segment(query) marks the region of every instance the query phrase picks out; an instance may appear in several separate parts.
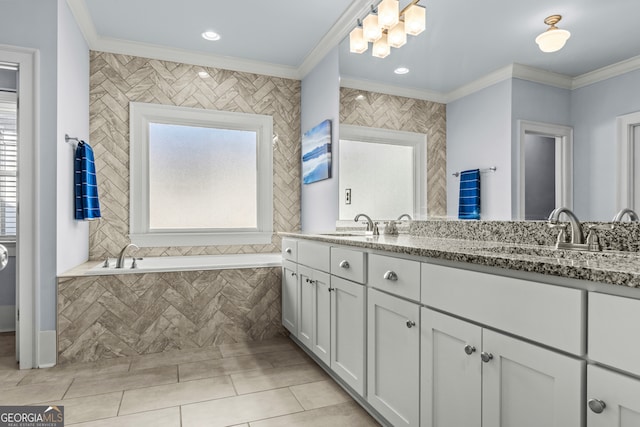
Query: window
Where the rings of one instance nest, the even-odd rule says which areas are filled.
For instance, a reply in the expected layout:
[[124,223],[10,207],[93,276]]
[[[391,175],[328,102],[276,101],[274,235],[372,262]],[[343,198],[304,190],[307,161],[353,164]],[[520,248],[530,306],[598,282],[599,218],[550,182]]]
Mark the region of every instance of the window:
[[131,103],[131,160],[130,237],[132,242],[142,246],[192,246],[220,244],[249,244],[270,243],[272,236],[272,118],[268,116],[139,103]]
[[15,93],[4,92],[0,92],[0,240],[5,241],[15,241],[17,225],[17,105],[17,97]]

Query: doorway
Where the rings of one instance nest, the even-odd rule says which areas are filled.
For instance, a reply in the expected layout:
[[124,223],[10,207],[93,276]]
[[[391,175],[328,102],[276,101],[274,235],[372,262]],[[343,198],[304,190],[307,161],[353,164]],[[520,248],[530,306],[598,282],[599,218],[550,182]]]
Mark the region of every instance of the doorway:
[[573,210],[573,129],[567,126],[518,120],[519,136],[518,146],[520,155],[517,191],[518,191],[518,210],[513,218],[523,220],[543,220],[547,219],[552,210],[558,207],[566,207]]
[[618,142],[617,159],[617,184],[616,211],[626,208],[630,208],[640,213],[640,111],[622,116],[617,118],[617,138]]

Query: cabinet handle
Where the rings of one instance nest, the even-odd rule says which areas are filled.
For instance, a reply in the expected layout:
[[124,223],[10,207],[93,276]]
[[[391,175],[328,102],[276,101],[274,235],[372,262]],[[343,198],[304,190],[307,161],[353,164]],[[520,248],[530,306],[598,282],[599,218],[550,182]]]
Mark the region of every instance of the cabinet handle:
[[606,407],[606,403],[601,400],[597,399],[589,399],[588,401],[588,405],[589,407],[594,413],[599,414],[603,412]]
[[486,363],[493,359],[493,355],[490,353],[485,352],[481,352],[481,360]]
[[474,346],[470,345],[466,345],[464,348],[465,353],[468,355],[469,355],[473,354],[476,350],[476,348]]
[[392,281],[397,281],[398,279],[398,278],[397,274],[393,271],[386,271],[383,276],[384,279]]
[[409,320],[407,320],[406,324],[407,328],[411,328],[417,324],[413,321]]
[[292,254],[292,249],[290,248],[286,248],[285,251],[285,253],[290,254]]
[[349,269],[350,267],[350,265],[348,261],[347,260],[343,260],[339,263],[339,267],[346,269]]

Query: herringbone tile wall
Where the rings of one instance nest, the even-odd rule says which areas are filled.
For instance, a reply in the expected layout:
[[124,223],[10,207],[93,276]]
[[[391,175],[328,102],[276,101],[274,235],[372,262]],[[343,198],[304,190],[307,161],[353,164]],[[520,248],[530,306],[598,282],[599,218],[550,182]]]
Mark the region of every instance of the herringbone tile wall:
[[[274,150],[274,231],[298,231],[300,227],[300,82],[293,80],[116,54],[92,52],[90,67],[90,142],[95,152],[102,213],[103,218],[90,224],[90,259],[100,259],[115,255],[129,240],[129,102],[143,102],[269,115],[273,116],[274,130],[279,140]],[[136,254],[144,256],[279,252],[280,239],[274,234],[271,245],[141,248]],[[211,76],[203,80],[197,73],[203,69]]]
[[224,343],[261,340],[285,334],[281,324],[281,271],[278,267],[232,270],[196,271],[165,273],[131,274],[108,276],[82,276],[58,279],[58,322],[58,363],[86,361],[154,353],[175,349],[199,348]]
[[[345,88],[341,88],[340,95],[340,123],[354,125],[422,133],[427,135],[427,209],[429,217],[440,216],[446,216],[446,105],[428,101]],[[356,96],[363,94],[365,99],[356,100]]]

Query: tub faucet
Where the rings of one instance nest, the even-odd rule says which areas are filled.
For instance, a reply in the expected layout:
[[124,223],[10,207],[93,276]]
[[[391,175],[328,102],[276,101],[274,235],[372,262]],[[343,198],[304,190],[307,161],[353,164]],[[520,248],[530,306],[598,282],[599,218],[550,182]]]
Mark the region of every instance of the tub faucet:
[[376,223],[374,223],[370,217],[365,214],[361,213],[362,214],[357,214],[354,219],[355,222],[359,222],[360,217],[364,217],[367,221],[367,225],[366,232],[372,233],[375,237],[379,235],[379,231]]
[[130,247],[135,247],[133,248],[138,249],[140,248],[136,245],[131,243],[127,245],[126,245],[120,252],[117,258],[115,268],[124,268],[124,262],[126,250]]
[[554,228],[563,227],[558,224],[560,215],[563,213],[568,217],[571,225],[572,233],[571,243],[568,243],[561,241],[564,236],[564,228],[561,229],[556,245],[556,249],[567,249],[588,250],[588,245],[585,244],[584,236],[580,222],[574,213],[566,207],[559,207],[552,211],[548,219],[548,226]]
[[622,222],[623,216],[628,215],[630,221],[638,222],[640,220],[637,213],[632,209],[628,208],[624,208],[617,213],[612,220],[612,222]]

